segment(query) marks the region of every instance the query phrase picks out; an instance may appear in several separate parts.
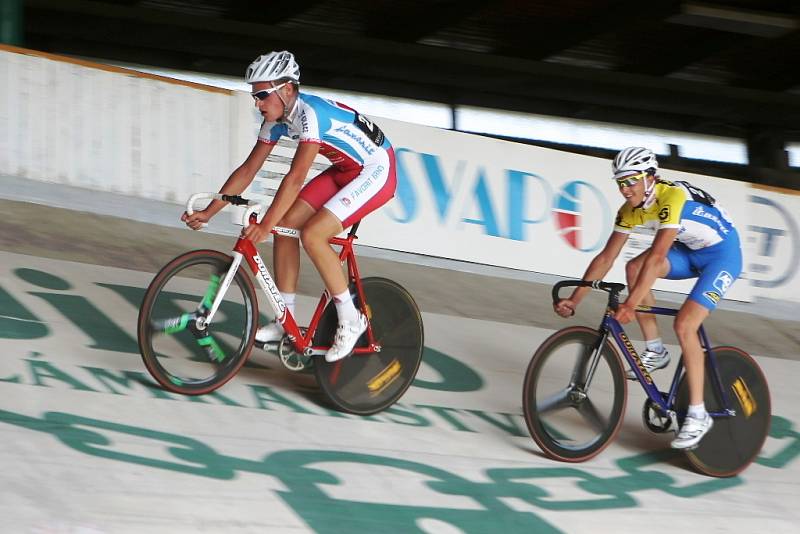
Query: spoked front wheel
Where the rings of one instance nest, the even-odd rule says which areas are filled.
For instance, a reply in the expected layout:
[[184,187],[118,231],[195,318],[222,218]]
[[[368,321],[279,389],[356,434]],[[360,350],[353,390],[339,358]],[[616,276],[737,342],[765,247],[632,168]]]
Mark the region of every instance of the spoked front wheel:
[[[423,324],[420,312],[413,298],[403,287],[389,279],[370,277],[362,280],[363,289],[367,303],[367,311],[376,343],[381,346],[380,352],[363,355],[354,355],[332,363],[325,362],[324,356],[315,357],[314,367],[318,384],[329,401],[339,410],[361,415],[377,413],[394,404],[405,392],[414,380],[421,361],[424,338]],[[314,346],[330,346],[338,323],[335,307],[331,304],[326,309],[314,335]],[[364,347],[368,345],[366,332],[357,342],[356,347]]]
[[618,354],[607,340],[601,345],[601,336],[598,331],[582,326],[564,328],[550,336],[539,348],[532,358],[526,373],[523,389],[523,413],[531,436],[546,455],[555,459],[571,462],[585,461],[601,452],[613,439],[620,428],[626,404],[627,388],[623,367]]
[[[694,450],[687,451],[687,457],[696,470],[707,475],[717,477],[729,477],[738,474],[753,461],[761,450],[770,429],[771,417],[771,401],[767,381],[759,366],[749,354],[735,347],[719,347],[712,349],[720,376],[722,388],[735,415],[714,418],[713,427]],[[713,371],[706,357],[704,393],[704,402],[708,412],[719,412],[723,410],[723,403],[711,377]],[[675,406],[678,413],[685,415],[689,399],[688,384],[685,373],[679,385]]]
[[215,390],[232,378],[246,361],[253,344],[257,321],[257,298],[250,278],[241,266],[237,272],[210,324],[206,325],[206,318],[222,282],[232,263],[231,256],[212,250],[196,250],[179,256],[166,265],[154,278],[147,290],[140,308],[137,331],[139,347],[145,366],[154,379],[167,390],[180,394],[199,395]]

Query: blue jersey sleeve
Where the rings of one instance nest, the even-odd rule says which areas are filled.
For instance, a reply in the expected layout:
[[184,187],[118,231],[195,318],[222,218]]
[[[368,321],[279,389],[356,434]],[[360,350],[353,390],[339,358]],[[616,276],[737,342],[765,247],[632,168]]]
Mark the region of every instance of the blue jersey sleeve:
[[264,120],[258,135],[258,141],[270,144],[276,144],[279,139],[283,136],[288,136],[288,126],[284,123],[269,123]]

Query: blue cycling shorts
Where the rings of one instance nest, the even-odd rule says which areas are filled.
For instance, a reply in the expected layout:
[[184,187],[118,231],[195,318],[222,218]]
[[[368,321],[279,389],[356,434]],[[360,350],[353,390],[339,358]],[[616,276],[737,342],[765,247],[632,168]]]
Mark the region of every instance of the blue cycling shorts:
[[688,298],[703,306],[711,311],[715,309],[729,288],[740,275],[742,268],[742,251],[738,233],[734,227],[731,234],[723,241],[713,246],[697,250],[692,250],[679,242],[675,242],[670,249],[667,256],[671,269],[665,278],[675,280],[679,279],[698,278]]

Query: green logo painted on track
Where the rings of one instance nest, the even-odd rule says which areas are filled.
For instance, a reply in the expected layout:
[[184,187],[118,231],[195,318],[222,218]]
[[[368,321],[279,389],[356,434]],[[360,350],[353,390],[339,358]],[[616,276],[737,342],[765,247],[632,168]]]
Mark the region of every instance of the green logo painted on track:
[[[17,277],[28,284],[51,291],[47,292],[33,291],[27,292],[46,302],[92,340],[89,348],[139,355],[137,341],[117,324],[98,306],[82,295],[64,293],[74,288],[68,281],[55,275],[33,269],[18,268],[14,272]],[[484,387],[484,381],[478,373],[458,360],[429,347],[424,347],[423,364],[438,376],[437,380],[416,379],[413,386],[438,391],[464,392],[477,391]],[[10,294],[0,287],[0,338],[13,339],[37,339],[46,337],[51,334],[46,322],[41,320]],[[240,334],[233,325],[241,324],[244,311],[243,305],[225,301],[220,309],[219,319],[214,323],[215,331],[229,334],[235,337]],[[130,304],[133,321],[145,292],[145,288],[107,283],[95,283],[99,287],[111,291]],[[165,292],[162,296],[165,316],[183,317],[183,310],[177,303],[193,297],[185,294]],[[214,349],[217,358],[236,351],[220,341]],[[210,284],[204,302],[214,298],[220,279],[216,277]],[[196,340],[192,335],[175,338],[180,343],[195,344]],[[186,324],[173,325],[176,330],[168,333],[179,333]],[[269,320],[262,313],[260,319],[263,324]],[[193,346],[186,349],[193,354]]]
[[[566,511],[631,508],[639,505],[634,494],[654,490],[682,499],[711,493],[742,484],[743,478],[712,479],[687,485],[653,468],[680,454],[667,450],[616,460],[617,470],[604,477],[574,467],[488,468],[479,483],[435,466],[383,456],[324,450],[285,450],[268,454],[262,461],[227,456],[190,437],[57,412],[45,412],[41,418],[0,410],[0,422],[51,435],[69,447],[91,456],[214,479],[234,479],[238,473],[255,473],[273,477],[284,486],[276,493],[317,532],[332,533],[372,530],[377,523],[391,532],[421,532],[420,522],[451,525],[465,532],[494,532],[501,528],[514,532],[558,532],[555,527],[536,514],[535,510]],[[37,352],[17,362],[24,368],[0,378],[2,382],[124,395],[138,389],[156,398],[207,404],[284,411],[341,418],[357,418],[317,406],[263,385],[243,384],[249,398],[227,396],[217,392],[201,397],[177,397],[158,388],[145,372],[105,369],[87,366],[67,368],[48,361]],[[139,354],[136,342],[99,307],[80,295],[64,293],[73,287],[58,276],[31,269],[16,269],[18,278],[45,291],[27,292],[50,305],[91,339],[88,348],[114,351],[122,355]],[[367,464],[374,473],[385,469],[387,478],[399,470],[423,479],[428,491],[467,499],[471,504],[463,508],[409,505],[395,502],[367,502],[330,497],[323,487],[333,485],[347,487],[348,483],[333,473],[347,472],[336,467],[344,464]],[[520,415],[431,405],[398,403],[378,415],[358,418],[363,421],[476,432],[484,424],[518,438],[527,436]],[[484,388],[483,378],[474,370],[447,355],[426,346],[423,363],[438,375],[437,380],[416,380],[414,386],[439,391],[468,392]],[[0,286],[0,339],[39,339],[52,334],[47,324]],[[770,436],[784,445],[773,454],[757,458],[758,465],[779,470],[800,456],[800,435],[788,419],[773,415]],[[593,497],[585,499],[566,498],[552,493],[536,480],[560,478]],[[131,286],[97,283],[98,287],[108,290],[127,301],[135,313],[145,289]],[[124,451],[128,439],[113,441],[116,434],[141,437],[157,446],[138,450],[158,450],[155,458]],[[507,505],[513,501],[523,504],[529,511]],[[311,393],[298,386],[294,392]],[[225,316],[240,312],[229,308]]]
[[324,407],[308,400],[317,395],[316,387],[307,386],[295,386],[292,392],[282,393],[271,387],[259,384],[244,384],[245,399],[239,390],[235,399],[216,391],[201,397],[186,397],[169,393],[160,388],[144,371],[106,369],[88,366],[72,367],[62,366],[43,358],[39,352],[21,360],[9,360],[20,365],[20,369],[0,377],[0,382],[51,388],[67,387],[74,390],[123,395],[134,395],[141,390],[156,398],[214,404],[268,410],[286,410],[300,414],[313,414],[381,423],[388,423],[421,427],[442,427],[450,430],[474,432],[487,425],[513,436],[525,436],[524,422],[519,414],[503,413],[425,404],[406,404],[399,402],[380,413],[369,417],[347,415]]
[[[485,482],[467,479],[447,470],[423,463],[376,455],[324,450],[287,450],[271,453],[260,461],[223,455],[207,444],[190,437],[60,412],[45,412],[40,419],[0,409],[0,422],[51,435],[73,450],[97,457],[180,473],[221,480],[232,480],[240,473],[253,473],[274,477],[287,489],[276,492],[316,532],[328,534],[373,530],[376,523],[389,532],[421,532],[419,521],[433,520],[459,528],[463,532],[494,532],[501,528],[511,532],[559,532],[556,528],[532,511],[522,511],[507,504],[513,501],[524,503],[530,508],[552,511],[571,511],[630,508],[638,505],[636,493],[658,491],[677,498],[689,498],[716,492],[743,484],[743,478],[709,479],[688,485],[652,468],[681,453],[668,450],[631,456],[616,461],[617,471],[606,478],[574,467],[493,468],[485,469]],[[347,473],[348,469],[337,469],[337,465],[354,464],[368,465],[371,473],[385,472],[387,479],[401,471],[417,476],[428,489],[445,497],[461,497],[471,503],[461,508],[438,507],[434,505],[415,506],[396,502],[368,502],[331,497],[323,488],[333,486],[347,487],[348,482],[333,473]],[[773,417],[772,438],[790,441],[772,458],[758,458],[761,465],[779,468],[794,460],[800,452],[800,435],[785,418]],[[592,495],[587,499],[565,498],[536,484],[537,480],[555,478],[574,483],[579,489]],[[137,451],[153,450],[157,458],[124,451],[132,436],[151,441],[148,447],[137,447]],[[116,442],[109,436],[117,434],[125,435]]]

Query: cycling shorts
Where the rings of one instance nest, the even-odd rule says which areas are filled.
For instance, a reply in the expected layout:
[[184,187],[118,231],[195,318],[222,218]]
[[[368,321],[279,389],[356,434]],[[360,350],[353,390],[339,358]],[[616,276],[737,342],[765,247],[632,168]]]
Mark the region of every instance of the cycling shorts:
[[299,197],[317,211],[324,207],[334,214],[342,223],[342,228],[347,228],[387,202],[394,196],[397,183],[395,158],[393,148],[380,150],[361,167],[346,170],[330,167],[307,183],[299,193]]
[[679,279],[698,278],[688,298],[710,310],[714,310],[729,288],[740,275],[742,270],[742,250],[737,230],[733,227],[731,234],[723,241],[715,245],[703,249],[693,250],[678,242],[674,243],[670,249],[667,256],[671,269],[665,278],[669,279]]

